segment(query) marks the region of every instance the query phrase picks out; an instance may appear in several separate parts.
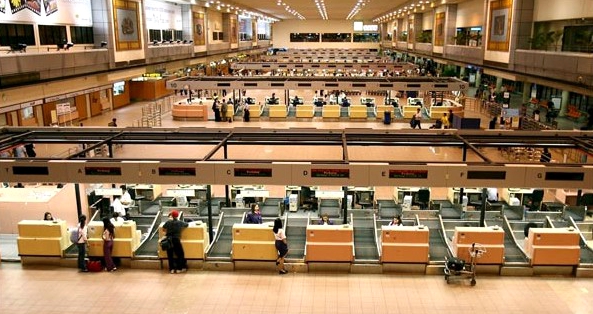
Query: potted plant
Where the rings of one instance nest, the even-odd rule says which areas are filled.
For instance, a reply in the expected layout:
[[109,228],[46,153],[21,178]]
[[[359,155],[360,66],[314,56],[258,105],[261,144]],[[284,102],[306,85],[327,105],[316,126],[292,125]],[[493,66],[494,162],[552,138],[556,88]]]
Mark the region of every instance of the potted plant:
[[399,41],[407,41],[408,37],[408,36],[407,32],[402,32],[398,37]]

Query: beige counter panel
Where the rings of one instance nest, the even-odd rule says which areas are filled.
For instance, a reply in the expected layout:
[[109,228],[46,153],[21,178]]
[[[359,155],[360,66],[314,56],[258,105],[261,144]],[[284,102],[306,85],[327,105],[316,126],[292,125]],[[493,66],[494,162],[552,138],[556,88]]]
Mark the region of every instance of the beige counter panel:
[[17,243],[19,255],[24,256],[28,255],[33,256],[63,256],[63,251],[70,245],[67,227],[65,221],[57,221],[55,222],[39,220],[25,220],[18,223],[19,235],[17,239]]
[[486,252],[476,260],[476,264],[502,264],[504,261],[504,230],[500,227],[456,227],[452,242],[453,255],[464,260],[469,263],[470,259],[470,249],[473,243],[477,243],[481,245],[485,248]]
[[420,228],[417,226],[382,226],[381,241],[382,252],[381,261],[385,263],[427,263],[429,260],[429,229],[426,227]]
[[527,255],[531,260],[531,265],[578,265],[580,257],[579,234],[577,231],[571,228],[530,228],[529,235],[525,243]]
[[306,261],[312,261],[335,262],[352,262],[354,258],[353,247],[354,247],[353,238],[353,227],[350,225],[308,225],[306,230],[307,234],[306,243]]
[[[183,229],[181,235],[181,243],[184,250],[185,258],[188,259],[194,259],[203,260],[205,257],[205,252],[209,244],[209,236],[206,224],[199,221],[194,222],[190,223],[188,227]],[[159,257],[163,259],[167,257],[166,251],[162,251],[159,244],[157,247],[157,253]],[[164,222],[159,227],[159,240],[165,236],[163,229]]]
[[[130,258],[134,256],[134,253],[140,244],[141,235],[141,231],[136,229],[136,223],[133,221],[125,221],[127,222],[115,224],[114,243],[112,256],[117,257],[125,257]],[[89,256],[103,256],[103,241],[102,236],[103,230],[103,223],[98,221],[91,221],[88,226],[88,232]]]
[[235,224],[233,227],[232,238],[232,258],[235,260],[275,260],[278,254],[275,245],[275,238],[272,230],[272,226],[268,224]]

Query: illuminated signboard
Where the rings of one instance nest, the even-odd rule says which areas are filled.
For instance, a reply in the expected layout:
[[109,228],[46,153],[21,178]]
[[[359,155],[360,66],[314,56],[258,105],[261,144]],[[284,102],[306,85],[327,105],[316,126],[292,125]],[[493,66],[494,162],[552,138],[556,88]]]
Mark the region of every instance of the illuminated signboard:
[[349,169],[321,169],[317,168],[319,169],[311,169],[311,177],[314,178],[349,178]]
[[428,170],[401,170],[391,169],[393,170],[389,170],[389,178],[398,179],[427,179],[428,177]]

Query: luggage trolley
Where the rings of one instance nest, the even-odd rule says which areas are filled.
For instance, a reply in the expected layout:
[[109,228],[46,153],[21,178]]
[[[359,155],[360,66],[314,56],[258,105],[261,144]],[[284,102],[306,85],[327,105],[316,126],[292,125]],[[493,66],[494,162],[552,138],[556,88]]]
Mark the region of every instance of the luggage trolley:
[[470,260],[469,263],[459,258],[453,257],[449,258],[445,256],[445,267],[444,271],[445,275],[445,279],[448,285],[452,281],[470,280],[470,284],[474,287],[476,283],[475,272],[476,260],[482,256],[486,251],[485,247],[478,243],[473,243],[469,249]]

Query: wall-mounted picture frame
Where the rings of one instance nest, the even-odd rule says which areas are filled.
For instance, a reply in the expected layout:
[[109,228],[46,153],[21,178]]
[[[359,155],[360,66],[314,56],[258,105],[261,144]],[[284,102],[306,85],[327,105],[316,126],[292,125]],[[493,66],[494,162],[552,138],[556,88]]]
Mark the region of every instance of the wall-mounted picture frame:
[[139,6],[137,2],[122,0],[117,0],[113,2],[114,8],[114,21],[116,45],[116,51],[136,50],[141,48],[140,39],[139,10]]
[[238,25],[237,20],[236,18],[231,18],[230,21],[230,25],[231,33],[230,42],[234,44],[238,42],[238,36],[237,29]]
[[440,12],[435,14],[434,41],[434,45],[437,46],[443,46],[444,44],[444,30],[445,12]]
[[490,2],[487,49],[493,51],[509,51],[510,45],[509,46],[512,17],[512,10],[513,0],[496,0]]
[[198,46],[205,45],[205,41],[206,33],[205,24],[204,13],[194,13],[194,30],[193,34],[194,38],[194,45]]

